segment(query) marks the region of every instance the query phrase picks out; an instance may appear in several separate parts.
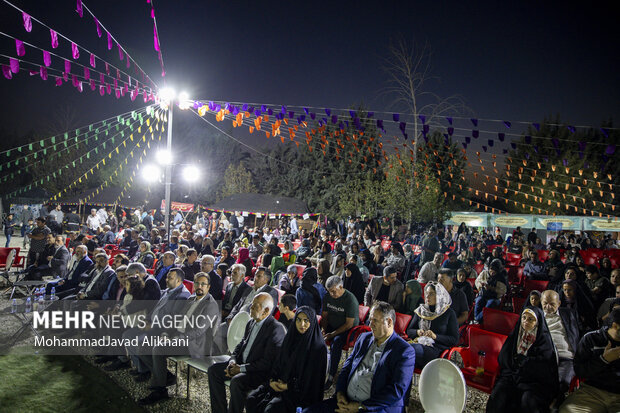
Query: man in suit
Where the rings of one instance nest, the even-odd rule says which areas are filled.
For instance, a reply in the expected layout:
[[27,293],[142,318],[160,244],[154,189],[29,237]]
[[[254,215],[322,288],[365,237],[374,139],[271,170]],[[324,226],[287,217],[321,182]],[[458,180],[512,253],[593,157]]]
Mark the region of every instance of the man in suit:
[[388,265],[384,268],[383,277],[373,277],[369,284],[364,297],[365,305],[369,307],[376,301],[382,301],[387,302],[397,310],[401,307],[403,299],[403,292],[404,288],[402,283],[397,278],[397,272],[396,268]]
[[222,318],[226,318],[238,302],[250,292],[252,288],[244,281],[246,267],[241,264],[234,264],[230,270],[231,282],[226,286],[226,290],[222,302]]
[[151,384],[152,392],[146,397],[138,401],[142,405],[148,405],[168,398],[168,393],[166,387],[176,383],[177,378],[167,370],[166,356],[171,355],[189,355],[193,358],[203,358],[211,355],[211,350],[215,328],[219,325],[220,312],[218,304],[208,292],[210,285],[208,274],[200,272],[195,275],[194,282],[194,293],[187,301],[183,313],[186,317],[190,317],[194,320],[202,319],[201,324],[187,325],[171,331],[166,331],[161,334],[172,337],[185,337],[189,339],[189,346],[173,348],[162,346],[153,347],[152,355],[147,354],[139,356],[140,360],[147,366],[152,375]]
[[200,265],[200,271],[205,273],[209,275],[210,283],[210,287],[209,294],[216,300],[221,301],[223,296],[222,279],[214,270],[215,258],[211,255],[204,255],[201,260]]
[[88,251],[86,245],[80,245],[76,247],[72,266],[67,273],[66,276],[57,281],[51,282],[46,285],[46,293],[47,295],[51,294],[51,289],[55,287],[57,296],[61,298],[68,295],[73,294],[79,283],[80,276],[90,271],[94,264],[88,255]]
[[155,279],[157,280],[162,290],[166,289],[166,281],[168,272],[174,267],[176,256],[172,251],[168,251],[163,254],[161,259],[158,262],[154,274]]
[[76,299],[81,300],[85,299],[94,300],[101,300],[102,297],[107,288],[112,277],[116,276],[114,271],[108,264],[108,256],[104,253],[100,253],[95,256],[95,265],[88,274],[82,274],[77,288],[78,291],[76,295],[70,295],[65,297],[64,299]]
[[[163,291],[161,297],[149,315],[147,325],[142,328],[131,328],[123,333],[123,338],[132,339],[138,336],[138,346],[131,346],[127,347],[127,352],[136,370],[129,372],[133,375],[136,382],[147,382],[151,376],[150,370],[147,364],[139,356],[152,354],[153,349],[150,349],[141,345],[146,336],[158,336],[165,333],[169,335],[172,331],[159,326],[165,324],[165,317],[180,314],[184,314],[183,310],[190,295],[183,283],[184,277],[183,271],[179,268],[175,268],[168,272],[166,281],[167,289]],[[119,365],[117,369],[128,367],[127,365]]]
[[[255,295],[250,310],[252,321],[247,324],[243,339],[236,347],[229,362],[217,363],[211,366],[208,371],[211,408],[213,412],[242,413],[246,397],[249,392],[257,388],[262,384],[267,383],[273,363],[276,359],[285,335],[285,329],[271,314],[275,305],[272,297],[266,292]],[[225,384],[225,380],[230,380],[230,402],[227,407]]]
[[378,411],[389,413],[402,413],[404,406],[404,398],[412,380],[415,361],[415,353],[410,345],[401,338],[394,332],[395,312],[392,306],[384,302],[376,301],[370,312],[370,327],[373,332],[362,334],[358,339],[351,354],[345,362],[338,378],[335,396],[318,404],[305,409],[303,413],[328,412],[333,412],[337,410],[341,412]]
[[[249,313],[254,297],[263,292],[268,293],[274,302],[274,312],[279,300],[278,292],[272,287],[268,285],[271,277],[269,271],[266,267],[259,267],[256,272],[254,278],[254,285],[250,288],[248,293],[239,300],[225,319],[225,322],[221,323],[216,334],[215,343],[217,345],[219,352],[218,354],[225,354],[227,347],[227,337],[228,327],[235,316],[240,312],[245,312]],[[234,264],[238,266],[243,264]]]
[[558,406],[564,398],[564,394],[568,389],[572,379],[575,374],[573,366],[573,360],[577,350],[580,338],[577,317],[574,311],[565,307],[560,308],[561,301],[558,293],[553,290],[547,290],[542,293],[541,302],[547,324],[558,355],[558,364],[560,384],[559,400]]
[[185,261],[181,267],[185,274],[185,279],[192,281],[194,281],[194,277],[196,273],[200,272],[200,263],[197,261],[198,255],[197,251],[193,248],[187,249],[187,257]]

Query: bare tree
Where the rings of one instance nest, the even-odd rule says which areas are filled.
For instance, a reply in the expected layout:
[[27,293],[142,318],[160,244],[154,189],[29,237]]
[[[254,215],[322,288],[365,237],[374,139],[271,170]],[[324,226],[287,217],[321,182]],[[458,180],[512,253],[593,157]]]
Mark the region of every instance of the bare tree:
[[388,76],[387,86],[382,90],[382,94],[394,97],[390,104],[391,108],[404,108],[413,115],[414,137],[414,165],[417,158],[418,140],[421,133],[418,115],[423,113],[426,117],[426,122],[431,125],[438,125],[437,118],[446,116],[470,114],[474,113],[467,105],[463,97],[456,94],[443,98],[428,89],[428,82],[440,79],[432,74],[431,57],[432,53],[428,42],[421,46],[414,43],[411,44],[402,39],[391,43],[389,47],[389,57],[384,59],[384,70]]

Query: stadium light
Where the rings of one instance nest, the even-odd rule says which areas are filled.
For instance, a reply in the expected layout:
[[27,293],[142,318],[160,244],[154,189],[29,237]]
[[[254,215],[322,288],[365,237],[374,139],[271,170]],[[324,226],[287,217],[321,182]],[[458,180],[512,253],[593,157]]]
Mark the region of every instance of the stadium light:
[[146,165],[142,168],[142,175],[144,179],[148,182],[154,182],[158,180],[161,175],[161,171],[160,170],[157,166],[150,164]]
[[156,154],[156,158],[157,162],[161,165],[168,165],[172,163],[172,153],[166,149],[161,149],[163,150],[159,150]]
[[200,171],[196,166],[192,165],[189,165],[184,168],[183,173],[183,177],[185,181],[192,183],[197,181],[200,177]]

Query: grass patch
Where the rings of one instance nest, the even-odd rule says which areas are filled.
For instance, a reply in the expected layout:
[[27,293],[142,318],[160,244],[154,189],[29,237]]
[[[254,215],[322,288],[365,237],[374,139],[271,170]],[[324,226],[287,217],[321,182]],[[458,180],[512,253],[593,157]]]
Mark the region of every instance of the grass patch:
[[104,373],[91,365],[79,356],[58,356],[10,355],[0,356],[0,410],[10,412],[97,412],[101,411],[118,412],[139,412],[145,411],[132,400],[128,394]]

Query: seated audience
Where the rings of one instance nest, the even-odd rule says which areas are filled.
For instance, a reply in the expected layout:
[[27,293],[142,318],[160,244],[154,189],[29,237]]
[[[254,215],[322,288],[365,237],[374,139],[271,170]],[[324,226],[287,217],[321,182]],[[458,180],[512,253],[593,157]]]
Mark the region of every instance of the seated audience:
[[422,266],[418,275],[417,281],[422,284],[425,284],[431,281],[437,281],[437,275],[443,259],[443,254],[439,252],[435,253],[432,261],[427,262]]
[[[211,255],[203,255],[203,256],[200,262],[200,272],[203,272],[209,275],[210,284],[210,288],[209,293],[215,300],[220,301],[222,300],[223,292],[223,280],[221,275],[217,273],[214,269],[215,258]],[[222,273],[226,276],[226,270]]]
[[347,412],[370,411],[390,413],[401,413],[405,407],[405,399],[412,380],[416,354],[407,343],[394,332],[394,324],[396,319],[395,310],[388,304],[377,300],[370,312],[370,327],[372,332],[363,334],[358,338],[351,354],[345,362],[338,378],[335,396],[304,410],[304,413],[325,412]]
[[478,296],[475,301],[474,316],[475,320],[480,324],[482,321],[484,307],[491,308],[498,307],[500,303],[502,296],[506,293],[508,284],[506,280],[506,272],[501,261],[497,260],[493,260],[490,265],[487,271],[481,273],[476,281],[477,287],[480,278],[483,278],[480,284]]
[[474,304],[474,300],[475,296],[473,288],[467,278],[467,274],[466,269],[462,268],[457,271],[456,279],[453,282],[455,287],[461,290],[465,295],[467,299],[468,307],[470,307]]
[[389,303],[395,309],[400,310],[403,303],[403,285],[397,278],[397,272],[396,268],[388,265],[384,268],[382,277],[373,277],[369,284],[364,297],[364,305],[371,307],[375,301],[381,301]]
[[459,326],[466,323],[469,315],[469,308],[465,294],[465,293],[454,285],[455,272],[446,268],[442,268],[439,272],[438,281],[448,292],[451,299],[451,303],[450,307],[454,312]]
[[574,359],[574,367],[576,375],[584,380],[579,389],[570,394],[560,408],[560,413],[595,412],[605,412],[610,413],[620,411],[620,309],[614,309],[610,315],[605,326],[595,331],[590,332],[581,338]]
[[345,273],[343,279],[343,283],[344,287],[353,294],[358,301],[358,303],[364,302],[365,287],[361,273],[357,265],[353,264],[347,264],[345,268]]
[[520,320],[506,340],[498,356],[499,374],[487,403],[486,412],[491,413],[513,412],[517,413],[526,412],[536,413],[541,412],[548,412],[550,404],[558,392],[558,368],[554,344],[541,309],[527,306],[522,312]]
[[278,305],[278,309],[280,313],[280,316],[278,320],[287,330],[291,327],[291,324],[295,316],[295,312],[297,307],[297,301],[295,295],[291,294],[286,294],[282,296]]
[[[247,413],[285,413],[294,411],[298,407],[305,408],[323,400],[323,386],[327,362],[327,350],[317,320],[316,314],[312,308],[303,305],[293,315],[294,319],[283,340],[281,348],[271,371],[269,383],[261,386],[249,394],[245,404]],[[287,296],[294,298],[291,294]]]
[[175,261],[176,257],[174,253],[170,251],[165,251],[158,262],[154,272],[154,276],[160,285],[160,287],[162,290],[166,288],[166,281],[167,275],[175,266]]
[[528,279],[533,280],[549,280],[549,277],[545,267],[544,263],[540,261],[537,250],[533,249],[529,251],[529,261],[525,263],[523,273]]
[[[276,321],[272,314],[275,304],[272,297],[267,293],[260,293],[254,297],[250,309],[252,321],[247,324],[243,339],[234,350],[230,361],[212,365],[208,371],[208,379],[211,410],[217,412],[242,413],[248,393],[267,383],[271,369],[281,347],[285,334],[285,330],[281,324]],[[226,380],[230,380],[230,402],[227,404],[225,384]]]
[[325,341],[330,343],[330,358],[328,374],[325,389],[329,388],[333,383],[333,379],[337,371],[343,347],[350,329],[359,324],[359,303],[355,296],[349,291],[344,288],[342,278],[334,275],[326,281],[326,288],[329,294],[325,298],[322,314],[321,325],[323,332]]
[[406,282],[404,291],[403,292],[403,304],[400,311],[405,314],[413,316],[415,313],[415,311],[418,307],[422,298],[422,289],[420,284],[415,280],[411,279]]
[[303,272],[300,287],[296,290],[295,294],[297,306],[307,306],[313,308],[317,312],[322,312],[324,298],[327,294],[327,291],[323,285],[317,281],[318,274],[316,269],[312,267],[307,267]]
[[415,351],[415,366],[422,369],[427,363],[440,356],[441,352],[456,345],[459,337],[457,320],[454,311],[450,310],[451,300],[449,293],[442,285],[437,282],[431,281],[424,288],[424,303],[419,305],[407,330],[407,334],[412,340],[411,345]]
[[281,276],[277,283],[278,289],[282,290],[289,294],[295,294],[295,293],[301,282],[298,276],[297,269],[297,265],[293,264],[287,267],[286,273]]
[[[222,319],[225,319],[240,300],[249,294],[252,289],[244,280],[245,274],[245,266],[238,265],[233,268],[230,271],[231,282],[226,287],[224,296],[222,302]],[[218,271],[222,271],[226,270],[228,273],[228,268],[224,269],[223,267],[218,266]]]

